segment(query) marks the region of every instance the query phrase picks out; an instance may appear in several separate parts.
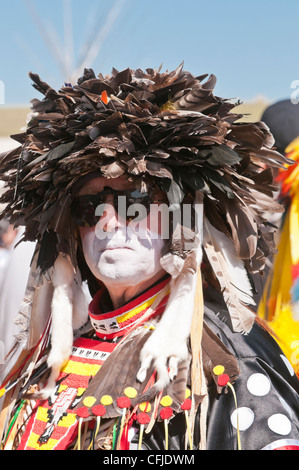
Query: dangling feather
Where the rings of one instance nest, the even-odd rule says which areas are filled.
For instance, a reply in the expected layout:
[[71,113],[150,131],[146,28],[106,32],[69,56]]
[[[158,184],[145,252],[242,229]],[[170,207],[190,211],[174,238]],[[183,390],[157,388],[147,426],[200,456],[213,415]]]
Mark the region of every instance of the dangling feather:
[[[169,382],[177,373],[179,363],[188,357],[188,352],[187,341],[190,333],[194,309],[195,309],[195,298],[197,286],[197,277],[202,258],[202,250],[200,237],[202,233],[202,224],[203,204],[202,193],[198,192],[195,201],[195,208],[197,212],[197,216],[195,232],[191,232],[194,241],[188,251],[186,251],[187,255],[183,257],[183,262],[177,263],[178,256],[177,252],[185,250],[181,249],[175,250],[175,244],[172,245],[172,250],[170,254],[166,255],[166,263],[161,259],[161,265],[171,273],[172,277],[170,284],[170,293],[168,302],[162,318],[156,330],[146,343],[141,352],[141,366],[138,372],[137,377],[140,381],[144,381],[144,374],[148,367],[151,361],[153,361],[158,371],[158,383],[161,389],[165,387]],[[172,370],[170,375],[168,371],[168,359],[172,364]],[[179,237],[178,245],[181,245],[182,241]],[[172,204],[178,202],[178,197],[175,201],[171,201]]]
[[51,320],[52,324],[51,339],[51,349],[47,361],[49,368],[51,368],[51,373],[47,382],[47,386],[38,393],[39,398],[48,398],[55,389],[56,381],[63,366],[70,357],[72,350],[74,335],[74,327],[79,328],[83,325],[86,320],[88,314],[87,301],[84,297],[85,295],[81,289],[81,287],[78,283],[79,279],[78,275],[75,276],[74,270],[70,261],[60,253],[54,264],[54,268],[52,278],[52,284],[54,289],[51,308]]
[[226,203],[227,211],[227,220],[231,229],[237,255],[242,259],[250,259],[256,254],[258,238],[257,235],[258,228],[254,216],[250,207],[243,205],[242,208],[239,204],[232,200],[228,200]]
[[86,323],[88,319],[88,306],[91,299],[87,287],[83,285],[80,271],[77,269],[72,283],[73,313],[73,327],[74,331],[80,330]]
[[245,269],[242,261],[236,255],[235,248],[231,239],[213,227],[205,217],[204,226],[204,238],[203,247],[216,277],[218,279],[223,296],[229,311],[234,331],[245,333],[249,332],[255,320],[255,314],[248,307],[248,305],[255,305],[254,301],[252,297],[251,286]]
[[52,282],[54,289],[51,310],[52,327],[51,336],[51,349],[47,361],[49,368],[51,368],[51,374],[48,380],[47,386],[39,392],[38,396],[45,399],[49,397],[55,388],[56,381],[59,375],[61,368],[69,358],[71,354],[73,342],[73,333],[72,320],[73,310],[72,306],[73,296],[72,289],[73,271],[67,260],[60,254],[54,264],[54,270],[52,278]]
[[218,383],[217,377],[215,377],[214,368],[218,365],[224,366],[225,373],[229,375],[231,383],[234,383],[240,373],[238,362],[234,355],[229,351],[218,337],[208,326],[204,321],[203,328],[202,340],[203,358],[203,364],[207,381],[214,380],[218,393],[221,393],[221,388]]

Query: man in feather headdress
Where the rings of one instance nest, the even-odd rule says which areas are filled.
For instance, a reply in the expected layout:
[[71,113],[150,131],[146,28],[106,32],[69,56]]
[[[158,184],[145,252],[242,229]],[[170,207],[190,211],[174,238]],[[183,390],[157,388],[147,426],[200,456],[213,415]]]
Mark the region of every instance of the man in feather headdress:
[[[298,383],[293,370],[270,333],[261,327],[253,312],[253,274],[262,273],[266,257],[274,251],[273,228],[264,217],[265,211],[279,212],[282,208],[273,201],[272,167],[282,167],[288,160],[273,149],[273,139],[266,125],[239,123],[239,115],[231,113],[233,104],[214,95],[215,77],[195,77],[180,67],[170,73],[152,69],[113,71],[111,76],[96,76],[92,70],[86,70],[76,86],[67,85],[57,92],[34,74],[30,74],[35,86],[44,96],[43,101],[33,100],[32,118],[25,133],[14,137],[23,145],[1,158],[1,167],[8,186],[2,201],[7,204],[5,215],[13,224],[26,226],[24,239],[37,241],[25,298],[17,320],[22,328],[11,353],[18,354],[15,368],[7,376],[1,390],[4,400],[1,422],[3,448],[8,449],[213,449],[299,449],[299,418]],[[93,298],[87,307],[86,284]]]

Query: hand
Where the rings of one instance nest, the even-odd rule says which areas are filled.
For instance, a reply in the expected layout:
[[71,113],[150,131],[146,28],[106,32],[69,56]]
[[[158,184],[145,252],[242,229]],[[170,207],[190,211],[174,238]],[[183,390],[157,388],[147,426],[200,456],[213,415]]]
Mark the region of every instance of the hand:
[[145,344],[141,352],[140,358],[141,364],[140,368],[137,374],[137,380],[143,382],[145,379],[149,368],[152,364],[157,373],[158,379],[156,383],[156,387],[161,390],[167,386],[176,376],[178,372],[178,367],[180,363],[188,358],[187,338],[182,338],[179,331],[175,333],[173,329],[169,331],[165,329],[163,324],[159,324]]

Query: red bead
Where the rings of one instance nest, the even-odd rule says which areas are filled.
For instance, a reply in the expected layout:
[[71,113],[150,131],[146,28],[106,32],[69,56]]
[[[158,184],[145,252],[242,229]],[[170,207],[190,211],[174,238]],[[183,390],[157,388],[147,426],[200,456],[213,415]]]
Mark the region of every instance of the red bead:
[[137,419],[138,423],[142,425],[143,424],[148,424],[150,421],[150,417],[147,413],[143,412],[142,412],[137,415]]
[[185,411],[190,410],[192,405],[192,403],[191,399],[185,399],[185,400],[181,406],[181,409]]
[[124,396],[122,397],[117,398],[117,403],[118,407],[123,409],[124,408],[129,408],[131,406],[131,402],[129,398]]
[[89,412],[87,408],[86,407],[82,407],[76,410],[76,412],[77,416],[81,418],[88,418],[89,416]]
[[160,417],[164,420],[164,419],[168,419],[172,416],[173,412],[173,410],[169,407],[165,407],[161,409],[160,413]]
[[94,405],[96,406],[92,407],[92,411],[95,416],[99,416],[100,417],[104,415],[105,415],[106,411],[105,407],[103,405],[99,404],[100,405]]
[[226,386],[230,379],[228,375],[227,374],[223,374],[219,376],[218,377],[218,385],[222,387]]

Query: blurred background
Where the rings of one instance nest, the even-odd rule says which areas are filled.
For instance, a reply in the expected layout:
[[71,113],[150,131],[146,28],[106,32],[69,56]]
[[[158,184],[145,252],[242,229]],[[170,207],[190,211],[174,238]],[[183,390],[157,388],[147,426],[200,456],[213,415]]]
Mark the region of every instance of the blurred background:
[[246,114],[245,119],[254,121],[259,119],[264,109],[273,102],[293,96],[299,98],[299,67],[298,28],[299,0],[252,0],[248,2],[237,0],[183,0],[83,0],[0,0],[1,11],[0,48],[0,151],[16,144],[8,136],[18,132],[25,125],[31,99],[39,95],[32,87],[28,75],[29,70],[37,73],[54,88],[58,88],[65,82],[74,83],[85,67],[93,67],[96,73],[108,74],[113,69],[158,67],[163,64],[162,70],[172,70],[184,61],[184,68],[195,74],[214,73],[218,80],[214,94],[245,103],[238,109]]

